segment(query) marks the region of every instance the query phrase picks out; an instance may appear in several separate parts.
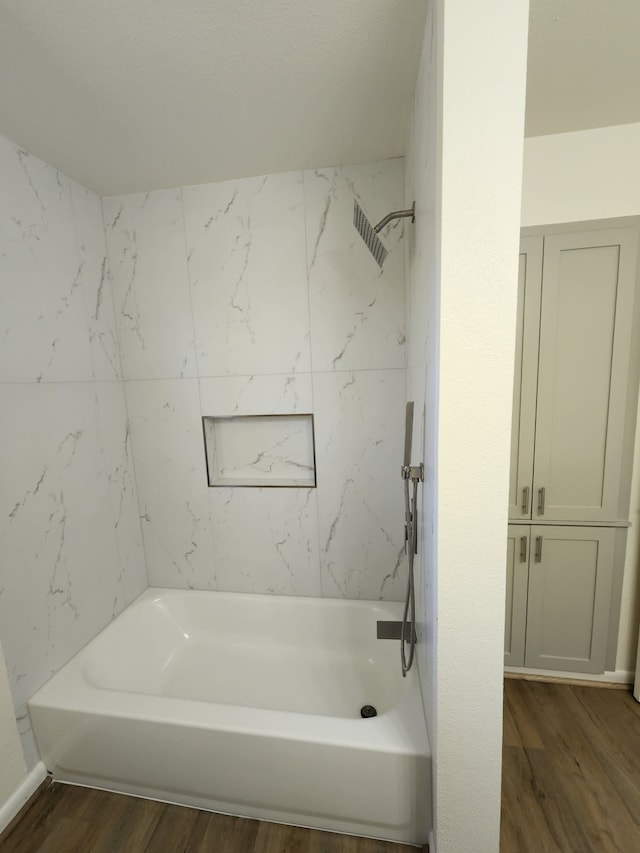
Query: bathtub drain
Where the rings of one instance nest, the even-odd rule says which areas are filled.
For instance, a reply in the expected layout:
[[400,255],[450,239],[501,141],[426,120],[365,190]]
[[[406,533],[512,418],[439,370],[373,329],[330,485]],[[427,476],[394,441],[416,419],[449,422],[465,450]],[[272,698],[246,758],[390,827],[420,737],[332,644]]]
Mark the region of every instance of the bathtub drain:
[[375,707],[371,705],[366,705],[361,708],[360,713],[362,718],[368,718],[377,716],[377,711]]

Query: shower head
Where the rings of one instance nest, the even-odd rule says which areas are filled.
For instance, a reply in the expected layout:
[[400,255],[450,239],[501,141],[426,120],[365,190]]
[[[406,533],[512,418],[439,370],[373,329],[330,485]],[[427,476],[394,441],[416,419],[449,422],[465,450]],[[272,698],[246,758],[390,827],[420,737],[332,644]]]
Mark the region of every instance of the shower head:
[[357,200],[354,200],[354,205],[353,222],[360,235],[381,269],[388,253],[387,249],[379,238],[378,233],[390,222],[398,218],[411,217],[411,221],[415,222],[415,201],[411,209],[393,212],[388,214],[376,225],[372,226],[364,213]]
[[387,250],[379,238],[373,227],[359,205],[354,199],[354,205],[353,222],[364,242],[381,269],[387,254]]

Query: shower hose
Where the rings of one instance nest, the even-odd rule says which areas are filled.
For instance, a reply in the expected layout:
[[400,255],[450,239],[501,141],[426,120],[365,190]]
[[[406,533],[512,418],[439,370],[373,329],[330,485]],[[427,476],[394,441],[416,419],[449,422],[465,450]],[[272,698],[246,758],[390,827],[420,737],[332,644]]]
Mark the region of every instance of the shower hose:
[[[411,482],[413,487],[411,497],[409,477],[405,477],[404,481],[405,501],[406,536],[406,550],[408,558],[408,573],[407,590],[403,613],[401,639],[401,652],[402,674],[404,678],[412,666],[415,652],[415,595],[414,572],[414,558],[417,551],[417,494],[419,478],[411,476]],[[409,648],[407,657],[407,644]]]

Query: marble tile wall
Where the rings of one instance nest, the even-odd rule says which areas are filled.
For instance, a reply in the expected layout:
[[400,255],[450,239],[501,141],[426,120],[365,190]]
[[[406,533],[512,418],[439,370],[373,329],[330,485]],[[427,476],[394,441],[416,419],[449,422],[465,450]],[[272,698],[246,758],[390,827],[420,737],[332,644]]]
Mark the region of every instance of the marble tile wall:
[[147,583],[110,284],[106,272],[106,255],[101,208],[99,198],[0,136],[0,472],[0,640],[5,656],[27,765],[32,768],[37,760],[25,701],[80,648],[146,587]]
[[[103,199],[103,210],[149,578],[152,585],[291,594],[401,599],[406,581],[402,568],[403,508],[400,476],[405,394],[404,223],[395,221],[383,237],[390,251],[381,272],[351,223],[354,197],[375,220],[404,205],[402,159],[360,165],[274,175],[133,196]],[[312,413],[315,417],[317,488],[208,488],[201,416]]]

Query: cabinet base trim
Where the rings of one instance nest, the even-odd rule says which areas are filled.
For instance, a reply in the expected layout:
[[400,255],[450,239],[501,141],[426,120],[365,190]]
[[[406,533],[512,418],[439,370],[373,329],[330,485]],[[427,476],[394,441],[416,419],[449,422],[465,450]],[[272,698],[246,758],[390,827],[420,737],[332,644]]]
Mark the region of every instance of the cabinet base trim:
[[587,674],[530,668],[512,667],[504,667],[504,678],[561,683],[579,686],[587,686],[608,687],[612,689],[628,689],[634,682],[635,674],[631,671],[619,670],[606,672],[599,674]]

